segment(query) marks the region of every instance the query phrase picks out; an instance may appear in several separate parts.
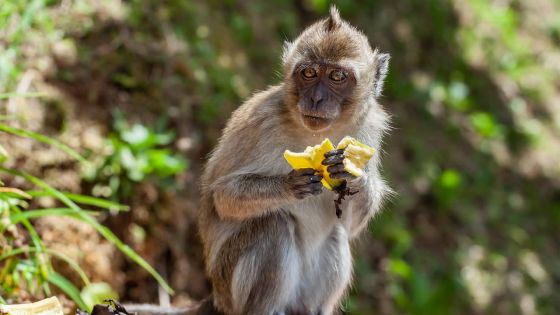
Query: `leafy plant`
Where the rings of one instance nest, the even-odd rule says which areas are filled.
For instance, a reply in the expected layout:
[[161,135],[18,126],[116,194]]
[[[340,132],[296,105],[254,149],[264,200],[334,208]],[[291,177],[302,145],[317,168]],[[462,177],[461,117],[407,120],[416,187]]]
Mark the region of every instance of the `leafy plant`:
[[130,125],[119,112],[115,114],[114,132],[109,135],[107,142],[108,149],[105,155],[99,157],[90,168],[86,170],[85,179],[91,182],[95,182],[94,193],[117,200],[128,197],[131,193],[135,184],[149,178],[153,180],[158,184],[164,184],[164,180],[169,178],[185,170],[188,165],[184,158],[165,147],[173,142],[175,136],[173,132],[165,129],[163,123],[157,128],[151,128],[139,123]]
[[[24,290],[35,296],[51,294],[51,286],[57,287],[77,303],[79,307],[85,309],[91,309],[93,303],[97,301],[97,296],[108,296],[113,294],[104,283],[91,283],[84,272],[77,263],[63,254],[46,247],[31,221],[37,218],[56,215],[70,217],[87,223],[97,230],[102,236],[113,244],[129,258],[149,272],[168,293],[173,291],[166,282],[148,263],[129,247],[120,241],[109,229],[98,223],[94,216],[99,212],[85,209],[80,205],[88,205],[106,209],[126,211],[129,207],[101,199],[82,195],[61,192],[35,176],[6,166],[7,154],[3,148],[0,152],[0,172],[12,176],[20,177],[41,190],[26,191],[13,187],[0,186],[0,292],[4,297],[0,302],[5,303],[5,298],[16,296]],[[55,146],[68,153],[79,161],[87,164],[86,160],[75,151],[56,140],[37,133],[0,124],[0,130],[14,135],[26,137]],[[53,258],[59,259],[67,263],[80,277],[85,288],[82,292],[71,282],[53,269],[51,262]],[[55,208],[29,209],[29,201],[35,197],[50,196],[62,203],[65,207]],[[15,242],[21,239],[22,228],[29,237],[29,244],[22,246]]]

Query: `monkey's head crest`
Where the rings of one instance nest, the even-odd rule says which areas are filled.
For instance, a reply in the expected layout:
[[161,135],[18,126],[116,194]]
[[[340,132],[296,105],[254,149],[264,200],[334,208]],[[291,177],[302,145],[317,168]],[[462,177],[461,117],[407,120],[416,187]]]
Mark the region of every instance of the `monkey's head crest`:
[[340,17],[338,9],[333,5],[330,9],[330,14],[328,18],[319,21],[313,24],[303,31],[301,35],[292,42],[285,42],[282,59],[285,75],[290,75],[296,65],[302,62],[335,63],[345,65],[356,70],[358,77],[362,71],[370,71],[369,67],[373,65],[375,53],[372,49],[365,35]]

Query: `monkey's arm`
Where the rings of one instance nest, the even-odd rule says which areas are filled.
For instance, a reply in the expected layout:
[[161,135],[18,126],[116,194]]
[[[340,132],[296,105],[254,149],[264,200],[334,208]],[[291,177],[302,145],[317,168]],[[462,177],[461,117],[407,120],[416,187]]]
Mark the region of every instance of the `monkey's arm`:
[[322,190],[321,177],[314,174],[314,170],[310,169],[301,169],[303,170],[293,171],[286,175],[264,175],[252,173],[240,174],[232,174],[221,177],[212,185],[213,197],[217,213],[222,219],[243,219],[256,216],[278,209],[282,206],[303,198],[309,195],[319,194]]

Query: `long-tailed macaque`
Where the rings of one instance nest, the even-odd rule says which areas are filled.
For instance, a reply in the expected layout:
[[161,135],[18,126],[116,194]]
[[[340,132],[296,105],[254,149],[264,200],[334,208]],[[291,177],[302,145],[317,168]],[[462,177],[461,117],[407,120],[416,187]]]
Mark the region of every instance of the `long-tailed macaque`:
[[383,134],[387,131],[388,117],[376,100],[380,96],[387,71],[389,56],[372,49],[365,35],[340,18],[338,11],[333,6],[329,17],[310,26],[294,41],[284,45],[283,60],[284,81],[253,96],[234,112],[207,164],[204,172],[199,224],[206,264],[206,271],[213,285],[213,306],[216,312],[230,315],[317,314],[327,315],[336,312],[352,277],[352,258],[349,244],[366,226],[370,218],[379,210],[388,189],[379,172],[380,157],[377,153],[369,163],[364,176],[357,179],[343,169],[341,152],[330,152],[324,163],[330,164],[328,170],[333,178],[345,179],[348,187],[357,192],[346,201],[341,219],[335,216],[333,202],[337,195],[321,186],[321,177],[311,169],[292,170],[282,155],[286,149],[297,152],[328,138],[335,144],[348,134],[379,150]]

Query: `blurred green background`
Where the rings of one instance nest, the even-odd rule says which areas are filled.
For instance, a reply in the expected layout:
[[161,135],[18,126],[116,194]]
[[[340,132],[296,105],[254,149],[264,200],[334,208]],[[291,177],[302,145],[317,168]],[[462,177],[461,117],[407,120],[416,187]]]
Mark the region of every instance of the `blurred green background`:
[[[369,232],[355,246],[355,282],[343,306],[345,314],[557,314],[560,309],[560,8],[559,0],[405,0],[334,1],[343,17],[367,33],[372,45],[393,56],[381,103],[392,116],[393,129],[384,144],[383,173],[397,193],[370,225]],[[178,291],[171,299],[177,304],[204,297],[210,290],[204,277],[195,225],[198,177],[205,159],[230,114],[248,95],[280,80],[280,56],[283,40],[295,38],[307,25],[326,15],[331,1],[238,1],[0,0],[0,116],[5,123],[59,139],[85,155],[94,167],[85,170],[55,149],[2,133],[0,143],[10,155],[9,166],[32,173],[60,189],[111,199],[131,206],[131,212],[100,216],[100,220],[149,261]],[[92,279],[109,283],[125,301],[157,302],[157,285],[145,272],[124,258],[102,239],[91,237],[76,221],[44,218],[33,221],[45,243],[72,256]],[[2,288],[0,294],[9,301],[34,300],[33,290],[15,283]],[[5,176],[1,179],[12,187],[26,187],[21,182]],[[23,236],[18,244],[30,241]]]

